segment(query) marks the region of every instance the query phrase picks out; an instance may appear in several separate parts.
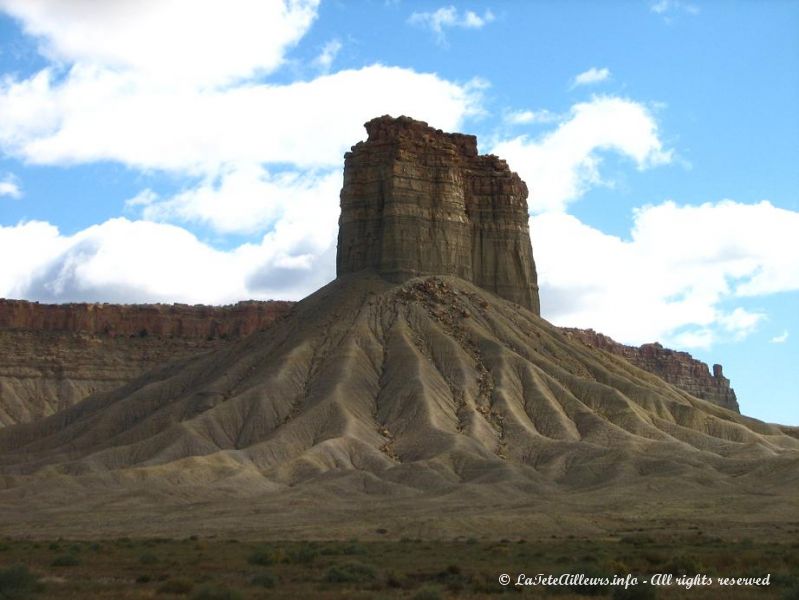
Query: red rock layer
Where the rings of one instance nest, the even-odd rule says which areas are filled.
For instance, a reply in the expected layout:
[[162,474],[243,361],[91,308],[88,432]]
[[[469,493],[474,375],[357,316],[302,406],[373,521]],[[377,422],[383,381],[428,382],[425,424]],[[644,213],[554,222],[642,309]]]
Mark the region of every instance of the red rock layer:
[[24,301],[0,299],[0,330],[23,330],[41,332],[65,332],[115,336],[149,336],[188,338],[241,337],[263,328],[280,316],[287,313],[294,303],[282,301],[259,302],[255,301],[240,302],[234,305],[217,307],[213,306],[174,304],[123,305],[111,304],[42,304]]
[[668,382],[698,398],[706,400],[739,413],[740,411],[735,393],[730,386],[730,380],[723,375],[721,364],[714,364],[712,375],[707,364],[692,357],[689,353],[667,349],[658,343],[651,343],[636,347],[623,345],[604,335],[590,329],[584,330],[564,327],[564,331],[579,339],[588,345],[623,357],[636,366],[657,375]]
[[34,421],[69,407],[93,393],[112,389],[123,385],[148,371],[160,368],[168,363],[220,348],[233,341],[268,326],[291,309],[293,302],[243,302],[230,306],[73,304],[51,305],[0,299],[0,427]]

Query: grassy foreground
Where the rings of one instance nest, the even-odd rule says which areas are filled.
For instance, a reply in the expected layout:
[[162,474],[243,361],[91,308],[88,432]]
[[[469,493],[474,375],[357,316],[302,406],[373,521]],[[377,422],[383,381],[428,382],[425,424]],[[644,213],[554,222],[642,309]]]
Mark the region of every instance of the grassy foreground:
[[[700,599],[723,598],[774,598],[799,600],[799,542],[769,543],[746,540],[724,541],[699,534],[685,538],[658,540],[642,535],[599,541],[573,539],[522,540],[490,542],[467,539],[446,542],[411,540],[260,543],[211,538],[81,541],[59,541],[0,540],[0,600],[31,598],[86,599],[181,598],[196,600],[229,600],[263,598],[348,599],[406,598],[420,600],[494,597],[501,595],[568,598],[601,597],[621,599],[682,598]],[[556,586],[514,586],[520,572],[530,576],[569,573],[591,577],[633,574],[642,579],[657,573],[719,577],[762,577],[770,573],[769,586],[745,587],[696,586],[688,589],[673,582],[670,586],[603,587],[587,583]],[[505,587],[498,582],[499,575],[508,573],[512,582]]]

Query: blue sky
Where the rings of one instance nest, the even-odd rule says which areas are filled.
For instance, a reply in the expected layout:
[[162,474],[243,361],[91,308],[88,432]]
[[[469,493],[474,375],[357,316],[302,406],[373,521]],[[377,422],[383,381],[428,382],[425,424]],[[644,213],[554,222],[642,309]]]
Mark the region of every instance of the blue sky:
[[52,302],[75,301],[228,303],[247,298],[300,298],[333,278],[342,154],[365,135],[361,125],[372,116],[408,114],[440,128],[477,134],[481,151],[500,154],[529,183],[533,247],[539,271],[544,316],[557,324],[590,327],[631,345],[657,340],[713,363],[722,363],[737,392],[744,413],[770,421],[799,424],[799,108],[799,4],[793,2],[703,2],[664,0],[633,2],[343,2],[236,0],[231,2],[0,0],[0,296]]

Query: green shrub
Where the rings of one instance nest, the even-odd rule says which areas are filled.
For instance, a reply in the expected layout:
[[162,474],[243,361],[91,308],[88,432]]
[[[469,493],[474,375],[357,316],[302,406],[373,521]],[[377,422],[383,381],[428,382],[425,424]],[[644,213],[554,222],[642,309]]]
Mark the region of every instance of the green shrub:
[[363,555],[368,553],[367,548],[363,545],[357,542],[351,542],[343,547],[341,553],[347,555]]
[[670,573],[676,576],[686,575],[691,576],[703,572],[702,566],[698,564],[696,560],[691,557],[685,556],[679,556],[672,559],[666,566],[664,570],[665,572]]
[[76,566],[80,565],[80,560],[75,556],[71,554],[65,554],[57,557],[52,561],[51,566],[56,567],[69,567]]
[[287,562],[298,564],[312,564],[319,554],[318,549],[310,545],[303,545],[288,554]]
[[376,576],[375,570],[372,566],[359,563],[354,562],[336,566],[331,566],[328,570],[325,577],[326,581],[333,583],[357,583],[374,580]]
[[368,553],[368,549],[362,544],[356,541],[350,541],[345,543],[336,543],[324,546],[319,550],[319,554],[324,555],[362,555]]
[[247,559],[250,564],[262,566],[269,566],[275,563],[273,553],[266,549],[256,549]]
[[139,584],[144,584],[149,583],[152,579],[150,575],[141,575],[136,578],[135,582]]
[[139,562],[144,565],[152,565],[158,563],[159,561],[158,557],[154,553],[146,552],[139,557]]
[[434,587],[424,587],[417,592],[412,598],[414,600],[441,600],[442,596],[438,588]]
[[275,575],[269,572],[265,572],[260,574],[253,577],[251,581],[251,585],[266,588],[274,588],[277,583],[277,579]]
[[187,594],[191,592],[194,587],[194,583],[187,579],[177,578],[168,580],[159,587],[157,591],[160,594]]
[[31,573],[28,568],[22,565],[17,565],[0,570],[0,597],[4,600],[14,600],[26,598],[37,591],[41,591],[42,587],[38,582],[38,578]]
[[239,591],[231,589],[205,586],[196,591],[191,597],[191,600],[243,600],[243,596]]

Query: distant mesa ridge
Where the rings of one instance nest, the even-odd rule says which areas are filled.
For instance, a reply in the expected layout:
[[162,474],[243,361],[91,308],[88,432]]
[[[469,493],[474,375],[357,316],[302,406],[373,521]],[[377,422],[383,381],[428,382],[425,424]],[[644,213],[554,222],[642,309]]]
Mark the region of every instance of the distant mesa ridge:
[[527,186],[501,159],[493,155],[478,155],[476,136],[456,133],[445,133],[408,117],[382,116],[365,123],[368,139],[355,145],[345,156],[337,262],[337,275],[372,269],[389,281],[399,282],[422,275],[454,275],[540,314],[537,278],[528,225]]
[[0,299],[0,330],[20,330],[44,332],[68,332],[94,335],[123,336],[144,336],[149,335],[192,339],[211,337],[240,337],[258,331],[289,310],[294,303],[287,301],[244,301],[228,306],[218,306],[175,304],[131,304],[127,305],[96,303],[43,304],[18,300]]
[[730,384],[730,380],[723,375],[723,370],[721,364],[713,364],[712,375],[707,364],[694,358],[688,353],[669,349],[656,342],[642,345],[638,347],[621,344],[607,336],[590,329],[562,328],[565,333],[575,337],[588,345],[622,357],[634,365],[657,375],[667,382],[699,398],[740,413],[736,395]]

